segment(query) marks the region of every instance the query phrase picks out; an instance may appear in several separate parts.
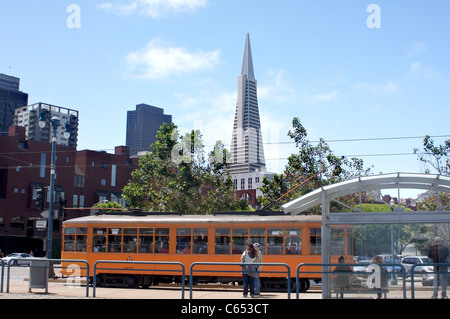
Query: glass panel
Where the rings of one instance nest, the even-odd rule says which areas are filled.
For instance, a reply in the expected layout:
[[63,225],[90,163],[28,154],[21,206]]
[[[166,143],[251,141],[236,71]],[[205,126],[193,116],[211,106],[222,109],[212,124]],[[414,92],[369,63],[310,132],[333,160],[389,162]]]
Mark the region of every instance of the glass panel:
[[208,235],[208,229],[194,229],[193,246],[193,253],[196,254],[207,254],[208,242],[208,238],[207,233]]
[[144,228],[142,229],[139,230],[140,235],[153,235],[153,228]]
[[[96,252],[105,252],[106,250],[106,235],[94,235],[93,238],[94,246],[93,251]],[[105,231],[106,233],[106,228]],[[95,233],[95,230],[94,231]]]
[[83,235],[77,235],[76,238],[76,251],[86,251],[87,245],[87,236]]
[[75,228],[65,228],[65,234],[75,234]]
[[232,254],[242,254],[245,250],[247,245],[248,239],[248,229],[246,228],[233,228],[232,247]]
[[140,229],[139,234],[140,232],[139,241],[139,252],[142,253],[153,253],[153,244],[154,240],[153,235],[153,229],[151,228],[147,228],[145,229]]
[[177,246],[176,251],[179,254],[190,254],[192,253],[191,248],[191,229],[189,228],[183,228],[181,229],[177,229],[176,246]]
[[248,229],[246,228],[233,228],[233,236],[238,235],[246,235],[244,236],[248,235]]
[[177,229],[177,235],[191,235],[191,229],[189,228],[180,228],[182,229]]
[[169,229],[167,228],[156,228],[155,231],[155,253],[169,253]]
[[123,237],[123,246],[122,250],[123,252],[134,253],[137,251],[137,228],[127,228],[123,229],[124,236]]
[[87,234],[87,228],[77,228],[77,233],[78,235],[83,234]]
[[230,238],[231,230],[228,228],[219,228],[214,232],[216,232],[215,245],[215,253],[218,254],[230,254],[231,252],[231,236]]
[[75,249],[75,236],[73,235],[65,235],[64,238],[64,251],[74,251]]
[[118,228],[112,228],[108,229],[108,252],[121,252],[121,247],[122,239],[121,232],[122,234],[122,229]]
[[96,234],[106,234],[106,228],[94,228],[94,229],[93,233]]
[[310,254],[313,255],[320,255],[321,253],[321,229],[319,228],[311,228],[310,231]]
[[123,232],[124,234],[128,234],[132,235],[137,234],[137,229],[135,228],[125,228],[124,230],[123,228]]
[[286,235],[285,240],[285,253],[288,254],[301,254],[301,229],[286,229],[285,232]]

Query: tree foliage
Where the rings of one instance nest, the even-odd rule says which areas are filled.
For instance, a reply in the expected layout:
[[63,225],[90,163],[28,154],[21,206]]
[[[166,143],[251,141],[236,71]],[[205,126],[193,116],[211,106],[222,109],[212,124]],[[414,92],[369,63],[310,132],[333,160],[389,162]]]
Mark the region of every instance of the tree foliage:
[[413,150],[415,154],[418,154],[418,160],[425,164],[425,173],[428,174],[432,173],[436,173],[447,176],[450,176],[450,140],[446,140],[443,145],[439,145],[435,146],[435,142],[430,136],[426,135],[423,141],[423,153],[419,153],[418,147]]
[[149,211],[168,212],[183,212],[189,214],[206,214],[217,211],[240,210],[247,210],[247,202],[236,199],[234,185],[229,174],[225,159],[228,155],[221,142],[217,142],[215,148],[206,159],[200,130],[192,131],[180,137],[176,125],[172,123],[163,125],[157,135],[157,140],[151,147],[151,151],[139,160],[139,169],[133,172],[131,181],[125,187],[123,191],[124,197],[130,207]]
[[263,178],[263,185],[260,189],[264,195],[258,198],[263,206],[273,203],[272,209],[279,209],[282,204],[323,186],[339,182],[357,176],[363,176],[371,174],[371,168],[365,169],[362,159],[353,158],[349,159],[336,156],[326,142],[322,138],[317,145],[311,144],[307,139],[307,131],[298,118],[294,118],[292,122],[293,128],[287,134],[295,143],[299,153],[293,154],[289,157],[283,174],[275,174],[273,179]]

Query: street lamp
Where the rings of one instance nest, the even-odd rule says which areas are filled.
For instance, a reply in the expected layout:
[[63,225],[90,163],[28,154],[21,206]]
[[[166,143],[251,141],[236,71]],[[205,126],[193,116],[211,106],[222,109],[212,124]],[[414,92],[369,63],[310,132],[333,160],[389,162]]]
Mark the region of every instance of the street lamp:
[[[65,125],[64,137],[69,139],[70,135],[70,124],[66,122],[62,124],[58,116],[53,116],[50,121],[50,123],[52,130],[51,140],[52,142],[51,165],[50,176],[50,186],[49,193],[50,191],[49,206],[48,225],[47,254],[47,258],[52,258],[53,232],[54,201],[55,195],[55,183],[56,173],[55,171],[56,167],[55,163],[56,159],[56,145],[57,127]],[[50,111],[46,109],[42,109],[40,113],[39,126],[42,130],[47,124],[47,119]]]

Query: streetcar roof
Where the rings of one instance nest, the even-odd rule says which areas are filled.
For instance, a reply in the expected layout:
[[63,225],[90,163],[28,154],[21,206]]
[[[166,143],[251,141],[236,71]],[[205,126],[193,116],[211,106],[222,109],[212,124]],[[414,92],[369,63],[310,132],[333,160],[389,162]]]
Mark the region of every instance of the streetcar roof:
[[179,215],[167,214],[143,216],[121,215],[117,214],[111,215],[106,214],[104,215],[93,215],[67,220],[63,223],[66,225],[73,224],[114,224],[121,223],[125,224],[144,223],[173,223],[177,224],[190,223],[282,223],[315,222],[321,222],[321,216],[313,215],[295,215],[297,216],[287,215],[263,216],[249,214],[229,215]]

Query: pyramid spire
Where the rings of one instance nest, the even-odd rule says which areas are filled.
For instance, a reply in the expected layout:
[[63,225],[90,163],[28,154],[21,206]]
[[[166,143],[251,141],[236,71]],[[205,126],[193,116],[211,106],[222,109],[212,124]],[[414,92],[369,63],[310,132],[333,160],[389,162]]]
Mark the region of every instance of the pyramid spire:
[[247,33],[246,39],[243,63],[241,74],[238,78],[238,96],[235,115],[230,153],[231,158],[230,173],[235,174],[248,173],[265,170],[265,163],[260,121],[257,94],[257,82],[254,76],[252,57],[249,36]]
[[243,62],[242,67],[241,75],[246,75],[249,79],[254,79],[254,73],[252,57],[250,41],[249,34],[247,33],[246,37],[246,41],[245,45]]

